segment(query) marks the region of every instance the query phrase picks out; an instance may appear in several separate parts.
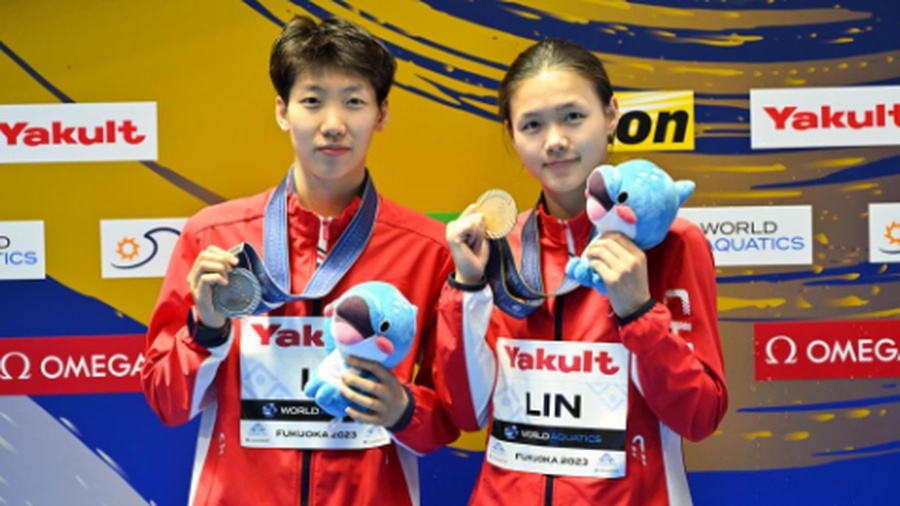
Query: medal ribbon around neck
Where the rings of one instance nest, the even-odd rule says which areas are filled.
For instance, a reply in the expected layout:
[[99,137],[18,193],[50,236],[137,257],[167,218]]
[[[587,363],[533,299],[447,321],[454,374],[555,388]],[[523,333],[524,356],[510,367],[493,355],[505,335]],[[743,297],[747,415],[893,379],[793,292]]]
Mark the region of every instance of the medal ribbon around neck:
[[361,203],[348,226],[300,294],[291,293],[287,205],[288,193],[294,191],[292,168],[270,197],[265,209],[263,240],[265,255],[264,259],[251,244],[244,242],[231,249],[240,261],[229,276],[229,285],[218,285],[213,288],[213,301],[217,310],[230,317],[237,317],[268,312],[289,302],[300,300],[320,299],[329,293],[360,256],[371,238],[379,205],[378,195],[370,176],[366,173]]
[[504,312],[517,319],[523,319],[543,304],[545,299],[567,293],[580,286],[576,281],[566,277],[557,289],[549,293],[544,291],[540,261],[541,257],[537,215],[537,205],[529,213],[521,231],[522,257],[521,267],[517,265],[510,246],[506,238],[489,239],[490,253],[484,276],[492,289],[495,304]]

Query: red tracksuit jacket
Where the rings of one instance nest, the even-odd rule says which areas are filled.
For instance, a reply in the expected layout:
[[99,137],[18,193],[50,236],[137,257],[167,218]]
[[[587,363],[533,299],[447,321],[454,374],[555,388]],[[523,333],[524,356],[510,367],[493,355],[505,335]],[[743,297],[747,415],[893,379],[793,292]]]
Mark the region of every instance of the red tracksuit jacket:
[[[401,505],[418,504],[417,453],[426,453],[455,440],[459,434],[438,402],[431,381],[437,303],[444,279],[453,268],[440,223],[381,198],[372,237],[358,260],[321,304],[322,308],[348,288],[363,281],[379,280],[395,284],[418,309],[418,338],[408,356],[393,372],[412,391],[415,406],[409,425],[393,434],[395,443],[367,450],[311,450],[243,448],[239,436],[240,404],[240,325],[232,325],[227,343],[207,348],[194,341],[188,322],[194,311],[186,276],[199,253],[211,244],[227,249],[245,240],[262,252],[263,216],[271,191],[205,208],[188,221],[175,248],[148,331],[146,359],[142,372],[143,389],[151,407],[167,425],[181,425],[200,413],[202,417],[192,481],[190,502],[194,505]],[[294,195],[288,197],[288,228],[292,290],[299,293],[315,271],[320,218],[299,205]],[[338,238],[361,203],[358,197],[341,215],[330,221],[329,237]],[[269,316],[311,316],[312,303],[305,301],[284,305]],[[417,361],[420,365],[417,377],[413,378]]]
[[[470,503],[474,505],[518,505],[577,506],[581,505],[634,506],[686,505],[691,502],[683,464],[681,437],[697,441],[712,434],[726,412],[727,398],[717,320],[715,274],[710,247],[697,226],[678,218],[663,242],[647,252],[651,296],[658,301],[649,311],[620,327],[607,298],[592,289],[581,287],[563,295],[550,298],[525,320],[514,319],[493,306],[491,287],[463,287],[450,281],[443,290],[439,309],[438,354],[435,376],[438,392],[457,424],[464,430],[476,430],[493,422],[492,396],[497,366],[497,337],[527,340],[550,340],[595,343],[622,343],[630,354],[625,443],[626,474],[621,478],[553,476],[501,468],[485,460]],[[585,248],[592,226],[584,213],[565,223],[539,210],[541,261],[546,288],[559,287],[569,256],[569,239],[578,253]],[[523,212],[509,240],[515,254],[521,252],[519,233],[525,217]]]

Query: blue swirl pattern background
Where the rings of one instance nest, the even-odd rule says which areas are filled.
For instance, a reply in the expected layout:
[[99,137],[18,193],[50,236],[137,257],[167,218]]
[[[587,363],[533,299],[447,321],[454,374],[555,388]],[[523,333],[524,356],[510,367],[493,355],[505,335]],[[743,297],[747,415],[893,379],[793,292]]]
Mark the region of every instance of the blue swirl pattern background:
[[[33,4],[6,2],[0,6],[0,104],[156,100],[160,105],[160,160],[110,164],[0,165],[1,220],[44,219],[48,222],[48,280],[0,282],[0,337],[49,337],[144,332],[159,280],[104,282],[84,265],[97,265],[96,221],[112,217],[187,216],[205,205],[269,187],[284,172],[285,145],[271,121],[272,94],[264,74],[264,57],[281,24],[295,13],[349,18],[371,30],[397,55],[400,65],[392,105],[395,119],[370,159],[382,190],[403,203],[443,218],[458,212],[485,187],[506,187],[523,203],[535,198],[535,187],[504,148],[496,113],[496,89],[508,62],[531,42],[547,37],[568,38],[587,46],[605,61],[617,91],[694,90],[696,150],[647,154],[676,177],[693,179],[699,184],[690,206],[812,205],[816,246],[812,267],[718,268],[720,322],[731,406],[719,431],[705,442],[685,446],[693,495],[697,505],[814,504],[896,504],[900,489],[893,475],[900,464],[900,383],[876,379],[756,382],[753,373],[753,322],[896,319],[900,316],[900,264],[868,262],[867,205],[877,202],[900,202],[900,146],[750,151],[749,89],[849,86],[900,85],[900,2],[856,0],[838,4],[817,0],[615,0],[423,1],[419,2],[246,0],[229,4],[205,1],[176,6],[142,2],[113,7],[89,2],[79,8],[62,1]],[[175,429],[163,428],[138,393],[72,396],[30,396],[30,401],[64,426],[141,497],[156,504],[182,504],[187,493],[196,423]],[[467,434],[457,444],[422,459],[423,504],[465,504],[481,462],[483,434]],[[41,486],[1,479],[0,497],[11,504],[41,497]],[[0,422],[0,438],[13,441],[13,428]],[[0,398],[0,413],[16,407]],[[0,477],[15,475],[0,463]],[[71,228],[53,226],[70,217]]]

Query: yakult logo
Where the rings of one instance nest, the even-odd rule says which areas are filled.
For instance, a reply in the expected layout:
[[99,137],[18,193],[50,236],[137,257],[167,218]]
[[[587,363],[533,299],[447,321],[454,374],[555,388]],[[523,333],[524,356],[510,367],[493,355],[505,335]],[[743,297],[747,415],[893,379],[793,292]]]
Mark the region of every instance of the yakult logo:
[[0,106],[0,163],[94,161],[156,160],[157,156],[157,126],[156,103],[54,104]]
[[774,122],[776,130],[783,130],[844,129],[852,129],[856,130],[874,127],[896,126],[900,127],[900,103],[892,105],[890,109],[884,104],[875,105],[874,109],[858,110],[836,110],[829,106],[822,106],[816,111],[804,111],[792,106],[780,108],[776,107],[764,107],[763,109]]
[[310,324],[304,324],[298,329],[288,327],[275,323],[265,325],[256,323],[252,323],[250,327],[258,337],[260,345],[265,346],[269,346],[273,345],[281,347],[313,347],[324,348],[323,331],[321,328],[317,328]]
[[873,86],[869,87],[770,89],[750,90],[751,124],[751,144],[753,149],[780,148],[891,145],[900,144],[900,86]]
[[864,321],[764,323],[754,325],[756,380],[797,379],[835,379],[893,377],[900,375],[900,330],[894,321],[882,320]]
[[523,351],[518,347],[504,345],[503,349],[512,369],[544,371],[567,373],[597,373],[607,375],[613,375],[620,371],[620,366],[615,364],[611,355],[605,351],[597,352],[590,350],[585,350],[578,354],[549,353],[543,347],[537,347],[534,353]]
[[59,121],[52,121],[50,128],[32,126],[26,121],[11,123],[0,122],[0,133],[5,139],[7,146],[16,146],[20,144],[27,146],[67,145],[81,145],[88,146],[96,144],[114,144],[120,141],[128,144],[135,145],[140,144],[146,140],[146,135],[138,133],[137,128],[131,120],[119,121],[107,121],[101,126],[67,126]]

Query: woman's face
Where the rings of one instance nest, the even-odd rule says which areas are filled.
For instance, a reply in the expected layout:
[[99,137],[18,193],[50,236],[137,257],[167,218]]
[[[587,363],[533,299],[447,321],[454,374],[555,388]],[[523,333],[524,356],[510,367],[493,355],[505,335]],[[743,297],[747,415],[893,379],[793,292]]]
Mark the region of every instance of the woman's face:
[[388,111],[386,104],[378,104],[375,91],[371,84],[361,77],[339,71],[325,70],[320,72],[300,74],[290,93],[290,101],[285,104],[279,96],[276,101],[276,120],[283,130],[289,133],[294,147],[296,169],[304,172],[308,178],[323,181],[336,181],[347,180],[356,185],[361,181],[365,172],[365,161],[374,133],[383,129],[387,123]]
[[609,107],[603,105],[592,83],[573,71],[562,69],[547,69],[522,81],[511,96],[509,128],[515,148],[528,171],[541,183],[551,214],[566,218],[573,216],[585,208],[584,188],[588,175],[595,167],[607,162],[608,139],[615,130],[618,119],[618,107],[614,97]]

